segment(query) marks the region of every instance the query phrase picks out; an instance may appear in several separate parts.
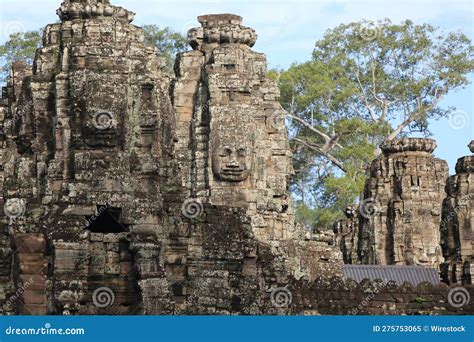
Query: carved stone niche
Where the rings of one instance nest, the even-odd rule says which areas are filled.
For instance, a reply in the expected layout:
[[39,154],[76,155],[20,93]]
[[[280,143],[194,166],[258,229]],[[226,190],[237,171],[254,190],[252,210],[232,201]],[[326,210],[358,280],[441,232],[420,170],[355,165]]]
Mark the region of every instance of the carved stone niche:
[[153,124],[143,124],[141,125],[140,126],[140,139],[138,143],[139,148],[140,147],[150,147],[153,145],[155,132],[157,127]]

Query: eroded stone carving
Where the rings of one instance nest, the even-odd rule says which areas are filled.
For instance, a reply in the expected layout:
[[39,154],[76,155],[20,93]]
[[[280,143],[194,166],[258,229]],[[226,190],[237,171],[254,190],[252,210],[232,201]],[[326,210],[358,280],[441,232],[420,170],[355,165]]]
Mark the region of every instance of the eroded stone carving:
[[362,205],[375,203],[375,209],[372,213],[361,208],[360,223],[359,248],[359,258],[362,263],[372,264],[419,265],[438,267],[443,261],[439,240],[440,240],[439,226],[441,219],[442,190],[448,175],[447,163],[431,156],[437,144],[432,139],[406,138],[391,143],[382,147],[383,155],[374,161],[371,166],[371,176],[366,185]]
[[240,182],[244,181],[248,178],[250,170],[246,146],[238,144],[217,144],[217,146],[213,147],[212,158],[212,167],[214,176],[220,181],[233,182]]
[[337,247],[341,250],[343,258],[344,264],[356,264],[360,262],[358,256],[358,243],[359,225],[359,221],[358,208],[355,206],[350,206],[345,209],[344,213],[346,218],[335,223],[333,229],[335,236],[335,243]]
[[[442,274],[445,281],[449,283],[453,283],[472,284],[472,277],[474,270],[474,253],[472,245],[472,241],[474,234],[474,188],[471,181],[474,174],[474,155],[459,158],[456,167],[456,174],[448,178],[446,186],[446,192],[447,196],[443,203],[441,226],[441,245],[446,262],[442,265]],[[471,152],[474,153],[474,140],[468,146]]]

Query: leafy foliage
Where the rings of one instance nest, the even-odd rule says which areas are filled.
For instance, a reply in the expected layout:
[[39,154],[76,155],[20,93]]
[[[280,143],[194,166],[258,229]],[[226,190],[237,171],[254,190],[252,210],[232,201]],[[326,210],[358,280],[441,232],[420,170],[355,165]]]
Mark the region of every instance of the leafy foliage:
[[177,32],[174,32],[170,27],[161,28],[156,25],[145,25],[143,27],[145,35],[145,43],[148,45],[153,45],[157,47],[161,55],[165,58],[166,62],[167,70],[172,71],[174,65],[174,61],[177,53],[182,52],[187,50],[188,45],[187,38]]
[[14,33],[9,36],[9,40],[2,45],[0,45],[0,56],[1,60],[0,69],[0,77],[4,82],[8,75],[12,62],[17,61],[23,61],[30,65],[32,65],[37,48],[39,48],[41,43],[42,30]]
[[[365,180],[367,168],[371,161],[380,154],[379,145],[399,137],[416,133],[430,136],[429,125],[430,120],[448,116],[454,108],[443,108],[438,106],[446,93],[464,87],[469,83],[468,74],[474,70],[474,49],[469,39],[461,32],[444,33],[430,25],[417,25],[408,20],[397,25],[387,19],[376,23],[365,21],[342,25],[327,31],[322,39],[316,42],[312,59],[305,63],[293,65],[286,71],[274,78],[279,80],[282,106],[289,111],[291,120],[290,132],[294,154],[294,165],[297,175],[292,188],[298,199],[301,217],[314,217],[314,224],[328,226],[333,218],[338,217],[340,210],[353,203],[361,193]],[[306,210],[314,210],[315,215],[308,215]]]

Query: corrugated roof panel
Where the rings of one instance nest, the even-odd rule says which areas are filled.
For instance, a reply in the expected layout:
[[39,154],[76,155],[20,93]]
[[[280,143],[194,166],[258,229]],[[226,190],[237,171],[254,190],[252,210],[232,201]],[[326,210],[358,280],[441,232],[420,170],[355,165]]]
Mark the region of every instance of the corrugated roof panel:
[[422,266],[406,266],[384,265],[343,265],[343,270],[344,278],[348,279],[351,278],[360,283],[364,279],[369,279],[371,280],[380,279],[385,282],[394,281],[401,286],[405,281],[410,283],[415,286],[423,282],[428,282],[434,284],[440,283],[440,279],[438,270],[434,268],[430,268]]

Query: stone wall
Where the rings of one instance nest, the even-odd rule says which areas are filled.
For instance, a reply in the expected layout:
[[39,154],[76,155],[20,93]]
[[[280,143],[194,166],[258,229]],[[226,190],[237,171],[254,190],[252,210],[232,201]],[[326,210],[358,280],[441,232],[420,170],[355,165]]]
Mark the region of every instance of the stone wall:
[[[461,287],[449,286],[443,283],[436,285],[428,283],[422,283],[415,287],[409,283],[398,285],[393,282],[374,281],[364,280],[360,283],[350,280],[346,281],[337,277],[332,278],[322,278],[310,283],[299,284],[292,288],[292,303],[290,307],[292,314],[352,315],[451,315],[472,314],[474,310],[474,304],[468,301],[468,296],[473,297],[474,289],[472,285]],[[463,303],[461,307],[452,306]]]

